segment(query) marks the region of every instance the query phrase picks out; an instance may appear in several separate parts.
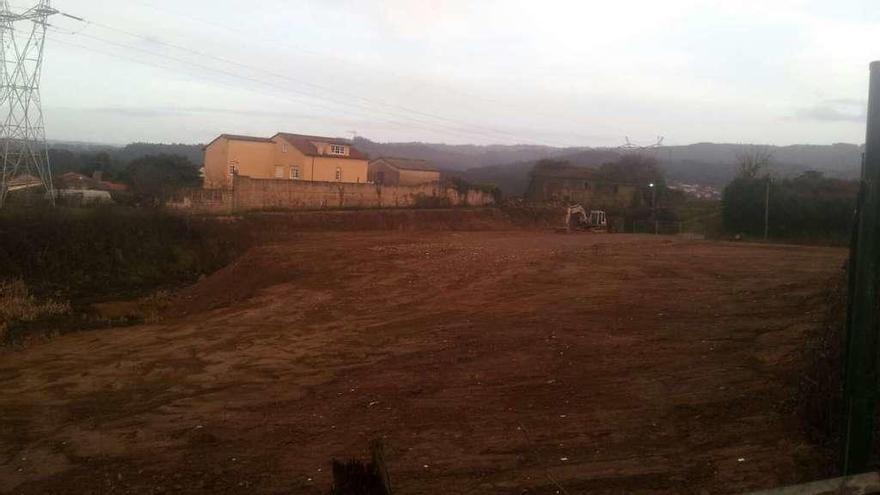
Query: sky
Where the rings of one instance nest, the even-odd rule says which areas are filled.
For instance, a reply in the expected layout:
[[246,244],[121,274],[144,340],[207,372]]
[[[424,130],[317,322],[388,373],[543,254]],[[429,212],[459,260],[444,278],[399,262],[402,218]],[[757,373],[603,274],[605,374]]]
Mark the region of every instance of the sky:
[[[421,141],[463,144],[534,144],[554,146],[618,146],[628,137],[634,143],[652,143],[662,136],[666,145],[705,142],[777,144],[863,143],[869,61],[880,58],[880,13],[875,0],[664,0],[565,1],[549,0],[186,0],[53,0],[53,6],[86,22],[55,15],[47,39],[42,81],[42,98],[48,139],[120,144],[134,141],[204,143],[223,133],[270,136],[279,131],[334,136],[361,136],[377,141]],[[11,0],[13,11],[32,2]]]

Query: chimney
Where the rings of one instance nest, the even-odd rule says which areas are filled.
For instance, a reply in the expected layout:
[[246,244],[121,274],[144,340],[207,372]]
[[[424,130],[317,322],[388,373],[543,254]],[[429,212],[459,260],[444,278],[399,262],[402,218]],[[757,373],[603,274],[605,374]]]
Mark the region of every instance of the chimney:
[[93,176],[92,177],[95,181],[102,182],[103,180],[103,171],[97,170],[93,172]]

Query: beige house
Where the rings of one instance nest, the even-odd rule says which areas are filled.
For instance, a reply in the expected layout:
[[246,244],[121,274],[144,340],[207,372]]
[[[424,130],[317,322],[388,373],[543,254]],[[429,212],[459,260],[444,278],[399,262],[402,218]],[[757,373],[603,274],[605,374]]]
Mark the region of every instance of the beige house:
[[368,157],[343,139],[285,133],[280,133],[268,138],[222,134],[205,147],[204,187],[213,189],[232,187],[233,173],[252,178],[334,182],[366,183],[368,174]]
[[424,160],[388,157],[383,157],[369,162],[368,181],[382,185],[417,185],[440,182],[440,171]]

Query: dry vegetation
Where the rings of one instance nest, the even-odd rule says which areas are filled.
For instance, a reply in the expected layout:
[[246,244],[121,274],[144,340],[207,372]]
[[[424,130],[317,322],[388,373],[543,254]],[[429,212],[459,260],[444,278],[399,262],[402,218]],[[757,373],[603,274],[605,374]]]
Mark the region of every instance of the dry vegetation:
[[41,300],[30,294],[24,282],[20,280],[0,280],[0,343],[5,342],[7,337],[7,332],[10,326],[20,322],[32,322],[54,318],[69,314],[71,310],[69,303],[64,303],[47,300]]

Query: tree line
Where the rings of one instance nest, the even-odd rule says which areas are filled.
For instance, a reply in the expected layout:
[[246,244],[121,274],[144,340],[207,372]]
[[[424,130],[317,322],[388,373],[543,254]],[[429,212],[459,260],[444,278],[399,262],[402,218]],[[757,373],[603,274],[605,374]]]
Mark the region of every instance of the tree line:
[[822,172],[810,171],[788,178],[774,178],[767,172],[773,156],[764,149],[756,149],[739,157],[738,176],[724,188],[722,200],[722,217],[725,230],[729,233],[756,237],[763,236],[766,227],[770,237],[779,239],[845,242],[851,229],[859,187],[859,182],[826,177]]
[[201,185],[200,166],[186,156],[180,154],[162,153],[137,156],[130,159],[105,150],[76,152],[68,149],[58,148],[51,148],[48,153],[53,175],[57,177],[69,172],[74,172],[89,176],[99,172],[104,180],[118,182],[128,186],[128,193],[114,193],[119,201],[145,205],[162,203],[173,190],[182,187],[195,187]]

